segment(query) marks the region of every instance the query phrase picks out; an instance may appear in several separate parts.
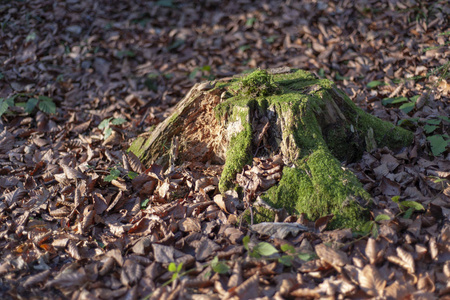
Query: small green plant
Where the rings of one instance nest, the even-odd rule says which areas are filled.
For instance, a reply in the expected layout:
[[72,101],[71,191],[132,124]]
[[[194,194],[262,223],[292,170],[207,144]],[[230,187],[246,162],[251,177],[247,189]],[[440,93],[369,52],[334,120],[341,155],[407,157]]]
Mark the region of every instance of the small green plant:
[[[109,182],[113,181],[111,180],[116,180],[121,175],[121,171],[116,167],[110,169],[110,174],[106,176],[105,175],[104,181]],[[132,180],[133,179],[140,174],[137,173],[132,171],[129,171],[126,176],[130,179]]]
[[224,274],[228,273],[229,269],[230,269],[228,265],[221,261],[219,261],[218,256],[215,256],[213,260],[210,263],[211,267],[215,273]]
[[128,121],[122,118],[106,118],[108,119],[104,119],[98,126],[99,129],[103,130],[103,138],[106,140],[112,133],[112,128],[109,126],[114,125],[120,125]]
[[[189,79],[191,80],[195,79],[196,76],[198,72],[202,72],[202,74],[201,78],[205,80],[214,80],[215,76],[210,73],[211,71],[211,66],[209,65],[204,65],[206,66],[198,67],[194,68],[194,69],[189,75]],[[207,73],[208,75],[204,74]]]
[[278,253],[278,250],[272,245],[266,242],[261,242],[256,245],[250,250],[250,244],[249,246],[250,237],[246,235],[243,239],[243,244],[244,248],[248,251],[250,256],[256,258],[260,258],[263,256],[270,256],[274,254]]
[[117,51],[116,55],[114,55],[118,58],[122,58],[126,57],[133,58],[136,56],[136,53],[130,50],[120,50],[122,51]]
[[371,236],[376,239],[378,237],[379,231],[379,222],[385,220],[391,220],[391,216],[390,218],[389,216],[384,214],[379,214],[374,220],[368,221],[361,226],[360,230],[356,231],[353,232],[354,235],[358,236],[358,234],[362,238],[364,238],[368,236]]
[[[4,114],[8,112],[10,108],[14,107],[22,107],[26,113],[32,113],[36,107],[43,112],[49,114],[56,114],[56,106],[52,98],[47,97],[42,95],[35,97],[31,97],[30,94],[23,93],[19,93],[8,98],[0,98],[0,118]],[[15,101],[20,97],[28,100],[25,102],[19,101],[21,102]]]
[[148,205],[150,202],[150,198],[146,198],[142,203],[141,201],[141,209],[146,209]]
[[[246,235],[243,239],[243,245],[245,249],[249,252],[250,257],[258,258],[269,257],[275,254],[281,253],[273,246],[269,243],[265,242],[260,242],[251,248],[249,243],[250,241],[250,237]],[[286,244],[281,245],[281,249],[284,254],[276,258],[280,263],[286,266],[290,267],[295,258],[298,258],[304,261],[308,261],[317,257],[314,253],[298,253],[292,245]]]
[[402,103],[399,107],[399,109],[406,113],[406,114],[410,112],[415,108],[415,104],[419,98],[420,96],[421,95],[416,95],[410,98],[404,97],[389,98],[386,98],[382,100],[382,105],[387,106],[393,106],[393,105]]
[[368,88],[372,89],[379,86],[389,85],[386,83],[381,81],[375,80],[370,82],[367,85]]
[[432,155],[436,156],[441,155],[450,145],[450,138],[448,134],[444,134],[445,131],[444,126],[449,126],[444,123],[450,123],[450,118],[446,116],[437,116],[439,117],[432,118],[425,120],[421,120],[418,118],[412,118],[400,120],[398,123],[399,126],[413,128],[417,126],[423,126],[424,131],[428,141],[430,143]]
[[121,172],[121,171],[116,168],[114,168],[110,170],[110,174],[105,177],[104,180],[104,181],[108,182],[112,182],[110,181],[115,180],[120,176]]
[[417,202],[408,200],[403,201],[399,202],[400,196],[395,196],[390,199],[396,203],[397,203],[401,212],[400,214],[403,214],[403,218],[408,219],[410,218],[412,214],[416,211],[420,211],[424,210],[424,209],[423,205]]
[[284,253],[285,254],[278,258],[278,261],[284,265],[288,267],[292,266],[292,263],[296,257],[304,261],[308,261],[316,258],[316,255],[313,253],[297,253],[297,252],[293,246],[289,244],[282,244],[280,248]]
[[254,17],[250,17],[252,18],[247,19],[246,24],[245,23],[246,27],[252,27],[254,23],[255,23],[257,19]]
[[181,272],[183,265],[182,261],[181,263],[177,265],[176,263],[172,262],[171,262],[168,267],[168,271],[172,273],[173,273],[172,276],[171,281],[173,281],[181,277]]

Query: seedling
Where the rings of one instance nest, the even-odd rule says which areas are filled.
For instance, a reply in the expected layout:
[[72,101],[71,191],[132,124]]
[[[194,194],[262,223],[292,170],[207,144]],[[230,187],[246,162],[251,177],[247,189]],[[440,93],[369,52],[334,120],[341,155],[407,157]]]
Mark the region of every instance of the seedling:
[[99,129],[103,130],[103,138],[106,140],[112,133],[112,127],[111,129],[110,125],[120,125],[128,121],[122,118],[106,118],[108,119],[104,119],[98,126]]
[[398,204],[400,210],[403,215],[403,218],[408,219],[409,219],[414,211],[419,211],[424,210],[424,209],[423,205],[417,202],[408,200],[400,202],[399,200],[400,198],[399,196],[395,196],[391,198],[394,202]]
[[112,170],[111,168],[110,174],[105,177],[104,180],[104,181],[109,182],[113,181],[111,180],[116,180],[120,175],[121,174],[120,170],[116,169],[118,168],[113,168]]
[[210,263],[212,268],[214,272],[221,274],[227,274],[230,268],[223,262],[219,261],[218,256],[216,256]]
[[[0,98],[0,117],[5,113],[7,113],[11,107],[23,107],[26,113],[32,113],[36,107],[43,112],[49,114],[56,114],[56,106],[52,98],[47,97],[42,95],[35,97],[30,97],[30,94],[23,93],[19,93],[8,98]],[[25,102],[16,102],[17,97],[25,97],[29,99]]]
[[180,264],[176,265],[176,263],[172,262],[171,262],[168,267],[168,271],[172,272],[173,273],[171,281],[173,281],[181,277],[180,273],[182,269],[183,263],[181,262]]

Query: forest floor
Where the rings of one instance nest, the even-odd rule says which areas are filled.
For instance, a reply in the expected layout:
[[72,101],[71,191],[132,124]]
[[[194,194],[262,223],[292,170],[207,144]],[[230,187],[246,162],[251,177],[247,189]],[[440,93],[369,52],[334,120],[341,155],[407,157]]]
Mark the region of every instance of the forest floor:
[[[450,299],[450,96],[449,67],[450,7],[447,0],[275,1],[175,1],[129,1],[34,0],[30,1],[1,1],[0,9],[0,299],[280,299],[309,298]],[[194,164],[169,173],[154,164],[148,170],[127,150],[134,137],[150,130],[170,114],[174,106],[196,82],[231,76],[251,69],[284,66],[305,69],[332,80],[362,109],[380,118],[415,131],[415,140],[411,146],[401,149],[378,149],[364,155],[361,161],[349,165],[373,197],[372,220],[357,232],[349,229],[326,230],[329,215],[314,221],[302,216],[290,216],[282,223],[269,224],[263,229],[240,224],[241,209],[229,215],[224,204],[230,195],[218,197],[217,183],[221,166],[210,166],[208,174],[197,172]]]

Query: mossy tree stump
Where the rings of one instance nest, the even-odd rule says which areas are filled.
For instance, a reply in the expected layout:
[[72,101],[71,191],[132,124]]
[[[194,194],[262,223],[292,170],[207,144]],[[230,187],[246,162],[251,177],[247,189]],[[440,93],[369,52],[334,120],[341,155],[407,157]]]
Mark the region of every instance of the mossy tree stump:
[[234,188],[236,175],[254,156],[267,157],[281,153],[285,164],[280,182],[262,195],[263,201],[276,208],[284,208],[291,213],[305,213],[311,219],[330,214],[334,215],[332,227],[356,227],[366,221],[364,217],[364,205],[370,198],[353,173],[341,167],[341,163],[358,160],[364,151],[385,146],[395,148],[411,144],[413,137],[412,133],[364,112],[329,80],[319,79],[309,72],[285,68],[266,70],[258,70],[248,75],[218,81],[211,85],[207,83],[196,84],[177,106],[174,113],[157,127],[149,136],[140,136],[129,148],[148,165],[155,162],[167,166],[170,146],[176,137],[178,145],[177,164],[192,161],[224,165],[219,186],[221,192]]

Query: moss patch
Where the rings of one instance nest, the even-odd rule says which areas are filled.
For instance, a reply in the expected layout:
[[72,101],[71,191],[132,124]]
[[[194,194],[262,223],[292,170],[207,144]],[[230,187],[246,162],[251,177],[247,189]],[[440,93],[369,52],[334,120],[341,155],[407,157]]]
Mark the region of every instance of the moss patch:
[[252,155],[251,156],[252,136],[252,130],[251,125],[247,119],[250,109],[249,107],[243,108],[235,107],[234,113],[231,117],[237,125],[243,127],[243,129],[232,136],[226,154],[226,160],[219,184],[219,189],[222,193],[232,188],[234,179],[236,178],[236,174],[242,170],[245,165],[251,163]]

